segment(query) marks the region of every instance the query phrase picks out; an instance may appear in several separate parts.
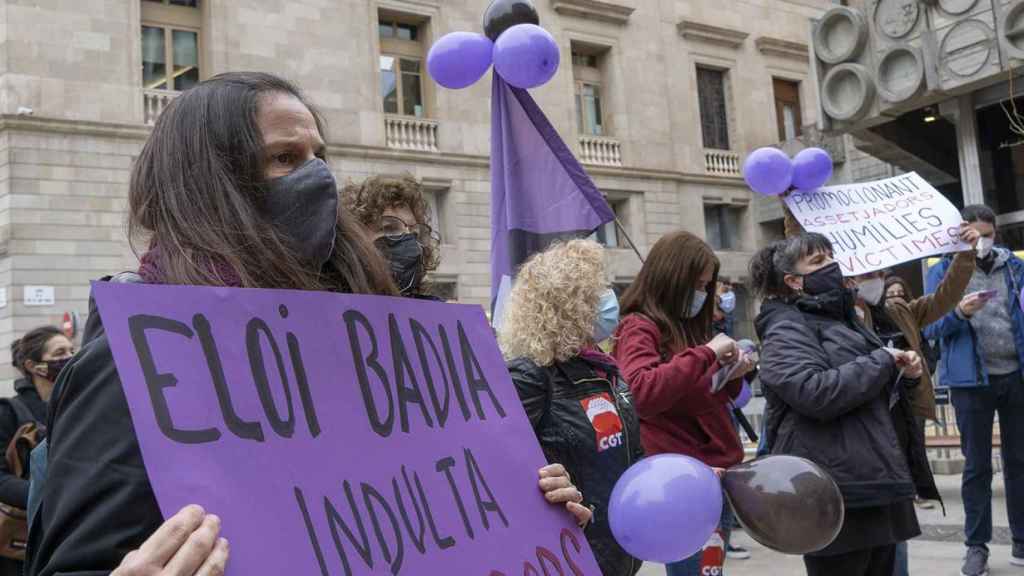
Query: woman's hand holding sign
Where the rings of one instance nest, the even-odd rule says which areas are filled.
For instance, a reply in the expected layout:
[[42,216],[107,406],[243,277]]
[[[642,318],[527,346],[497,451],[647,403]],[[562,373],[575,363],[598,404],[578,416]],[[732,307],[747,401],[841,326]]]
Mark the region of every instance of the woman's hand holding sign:
[[224,573],[229,554],[228,541],[218,537],[221,525],[218,516],[206,513],[201,507],[192,505],[183,509],[163,524],[140,548],[129,553],[111,576],[220,576]]
[[583,495],[572,482],[568,473],[561,464],[551,464],[539,470],[540,479],[539,485],[549,503],[556,504],[565,503],[568,511],[573,514],[580,526],[585,526],[591,519],[593,514],[592,510],[582,505]]

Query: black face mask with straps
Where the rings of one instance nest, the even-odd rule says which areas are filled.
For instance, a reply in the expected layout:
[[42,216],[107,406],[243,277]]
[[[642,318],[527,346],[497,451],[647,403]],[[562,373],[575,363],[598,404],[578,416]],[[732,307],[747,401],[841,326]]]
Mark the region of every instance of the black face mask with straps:
[[386,236],[376,239],[375,244],[381,252],[389,261],[393,277],[402,294],[412,294],[418,291],[423,275],[423,248],[415,234],[408,233],[397,236]]

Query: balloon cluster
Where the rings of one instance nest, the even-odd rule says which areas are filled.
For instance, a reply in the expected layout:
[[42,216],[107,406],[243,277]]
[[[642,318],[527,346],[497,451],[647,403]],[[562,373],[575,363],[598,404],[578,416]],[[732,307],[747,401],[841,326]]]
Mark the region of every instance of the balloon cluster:
[[763,147],[752,152],[745,161],[742,169],[743,177],[751,189],[761,194],[775,196],[792,189],[807,191],[814,190],[824,185],[832,175],[833,163],[829,153],[820,148],[807,148],[799,152],[792,160],[782,151],[773,147]]
[[548,82],[558,70],[560,57],[559,48],[552,35],[539,26],[539,16],[531,0],[493,0],[485,12],[483,20],[484,35],[467,32],[453,32],[442,37],[430,49],[427,60],[427,68],[432,78],[445,88],[460,89],[472,85],[484,75],[493,63],[496,71],[509,85],[524,89],[535,88]]
[[841,493],[832,478],[822,468],[805,459],[784,455],[763,457],[729,468],[720,481],[709,467],[694,458],[676,454],[663,454],[643,459],[629,468],[617,482],[611,494],[608,511],[610,528],[617,542],[631,555],[642,560],[664,563],[680,561],[700,551],[718,526],[723,506],[723,489],[738,519],[751,537],[772,549],[789,554],[805,554],[823,549],[835,539],[843,524],[845,509]]

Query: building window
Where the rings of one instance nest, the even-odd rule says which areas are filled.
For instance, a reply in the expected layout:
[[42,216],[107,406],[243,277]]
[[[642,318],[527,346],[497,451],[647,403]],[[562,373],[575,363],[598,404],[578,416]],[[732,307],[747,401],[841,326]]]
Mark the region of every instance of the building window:
[[783,141],[793,140],[800,136],[802,123],[799,89],[799,83],[780,79],[773,79],[773,88],[777,119],[779,139]]
[[697,76],[698,96],[704,149],[726,150],[730,149],[725,78],[726,73],[721,70],[697,67]]
[[[624,248],[628,247],[625,238],[621,234],[616,224],[616,220],[605,224],[598,228],[590,238],[591,239],[608,248]],[[628,199],[609,199],[609,204],[612,209],[617,221],[625,226]]]
[[141,40],[142,48],[142,83],[145,90],[184,91],[196,85],[201,79],[200,56],[200,27],[201,19],[198,0],[145,0],[143,4]]
[[596,52],[585,52],[574,48],[572,57],[575,91],[575,101],[579,134],[590,136],[602,136],[606,134],[602,104],[602,89],[603,81],[601,67],[603,56]]
[[428,216],[428,222],[439,242],[443,244],[447,240],[447,235],[445,231],[446,222],[445,205],[446,205],[447,189],[428,189],[424,191],[424,197],[426,201],[429,213]]
[[705,205],[704,210],[707,243],[714,249],[726,251],[737,250],[741,248],[740,236],[741,226],[742,208],[726,205]]
[[389,114],[422,117],[427,116],[425,100],[423,74],[424,51],[423,42],[423,24],[403,21],[397,18],[381,16],[378,25],[378,33],[381,49],[379,60],[380,76],[380,88],[384,113]]

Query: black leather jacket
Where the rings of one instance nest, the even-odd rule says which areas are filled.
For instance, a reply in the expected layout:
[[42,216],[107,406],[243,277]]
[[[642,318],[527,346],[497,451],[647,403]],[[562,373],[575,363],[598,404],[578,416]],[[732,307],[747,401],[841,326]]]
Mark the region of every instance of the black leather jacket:
[[616,482],[629,466],[643,457],[638,422],[627,384],[619,377],[616,366],[582,357],[576,357],[568,361],[541,368],[528,359],[513,359],[508,366],[519,395],[548,462],[563,464],[584,496],[583,504],[592,508],[594,516],[585,533],[604,576],[633,576],[643,564],[627,554],[613,538],[608,522],[607,507],[612,490]]

